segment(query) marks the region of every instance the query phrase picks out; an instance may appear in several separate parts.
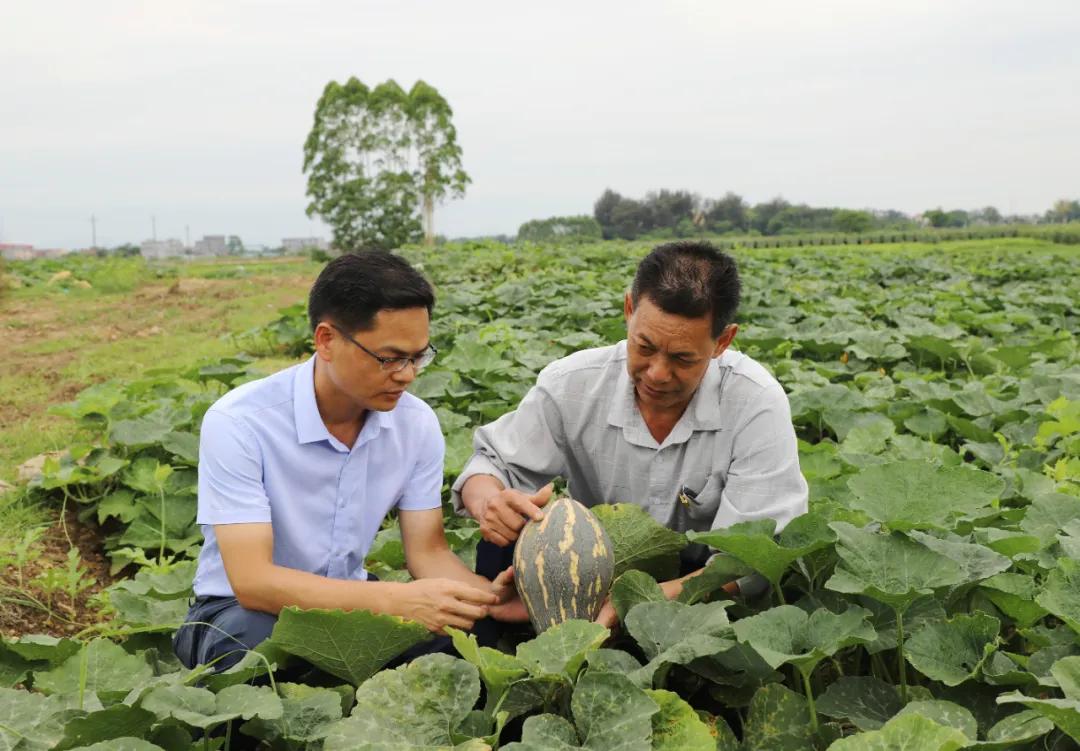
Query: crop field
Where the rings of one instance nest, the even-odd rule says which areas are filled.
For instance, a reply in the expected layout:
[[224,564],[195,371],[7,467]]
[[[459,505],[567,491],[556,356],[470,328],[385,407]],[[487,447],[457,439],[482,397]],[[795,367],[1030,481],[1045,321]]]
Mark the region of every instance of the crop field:
[[[230,388],[300,360],[311,352],[303,299],[321,265],[301,258],[152,267],[139,259],[62,261],[6,267],[18,284],[0,299],[0,479],[12,486],[0,502],[0,749],[431,749],[808,751],[812,749],[1074,749],[1080,736],[1080,246],[1020,237],[922,244],[735,249],[745,286],[736,346],[768,367],[788,390],[811,508],[777,535],[770,521],[687,535],[662,528],[630,502],[594,509],[615,545],[617,630],[574,620],[496,651],[454,632],[458,656],[431,655],[390,671],[383,665],[431,635],[419,624],[364,612],[284,610],[271,639],[228,671],[186,670],[173,657],[169,640],[186,613],[201,534],[195,522],[198,427],[207,408]],[[611,242],[557,247],[470,243],[403,252],[434,282],[438,299],[431,334],[440,354],[411,389],[435,408],[448,443],[444,494],[470,453],[472,430],[515,407],[547,362],[578,350],[623,338],[622,296],[647,245]],[[724,552],[671,603],[655,583],[673,576],[681,549],[693,541]],[[366,567],[383,579],[407,580],[400,537],[392,519],[379,534]],[[732,602],[719,589],[724,582],[753,570],[773,583],[767,596]],[[447,536],[456,552],[471,564],[479,536],[475,525],[446,511]]]

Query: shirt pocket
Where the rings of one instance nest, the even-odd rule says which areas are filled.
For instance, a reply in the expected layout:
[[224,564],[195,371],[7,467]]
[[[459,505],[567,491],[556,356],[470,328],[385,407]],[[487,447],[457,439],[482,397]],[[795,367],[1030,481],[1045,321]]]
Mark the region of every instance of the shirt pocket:
[[[721,503],[722,493],[725,486],[725,477],[718,475],[712,475],[697,494],[691,498],[689,493],[680,492],[679,503],[684,509],[690,521],[691,528],[702,531],[710,529]],[[691,485],[687,490],[694,490]]]

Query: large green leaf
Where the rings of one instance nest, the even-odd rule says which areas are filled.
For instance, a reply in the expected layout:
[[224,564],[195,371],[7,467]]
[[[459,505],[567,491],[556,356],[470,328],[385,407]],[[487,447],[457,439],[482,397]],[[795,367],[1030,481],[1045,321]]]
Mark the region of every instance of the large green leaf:
[[793,519],[781,533],[778,539],[774,538],[775,520],[769,519],[739,523],[726,528],[701,533],[689,531],[688,538],[732,555],[760,573],[776,585],[785,571],[794,561],[815,551],[830,546],[836,537],[823,516],[812,512]]
[[850,606],[843,614],[836,614],[822,607],[810,614],[798,607],[783,605],[735,622],[734,629],[739,641],[750,644],[772,668],[776,668],[785,663],[792,663],[804,674],[809,675],[821,660],[831,656],[844,647],[871,642],[877,637],[874,628],[866,621],[871,612],[857,606]]
[[915,714],[910,714],[892,719],[880,729],[838,740],[828,747],[830,751],[950,751],[963,748],[969,744],[969,740],[960,730],[944,727],[925,717]]
[[645,510],[631,503],[619,503],[595,506],[591,509],[604,528],[611,541],[614,553],[616,577],[631,569],[644,571],[658,580],[673,579],[678,573],[678,554],[686,546],[687,538],[682,534],[671,530],[655,521]]
[[442,653],[423,656],[402,667],[377,673],[362,684],[356,691],[356,704],[350,717],[337,723],[330,728],[324,743],[324,750],[329,751],[363,748],[393,750],[405,748],[433,748],[454,746],[454,733],[473,708],[480,694],[480,683],[477,668],[464,661]]
[[1026,696],[1017,692],[1000,695],[997,700],[999,704],[1019,703],[1037,712],[1050,721],[1058,728],[1080,744],[1080,700],[1068,698],[1060,699],[1042,699]]
[[325,688],[280,682],[277,686],[283,708],[282,717],[272,720],[254,719],[244,724],[241,729],[244,734],[255,738],[294,744],[300,747],[323,739],[332,725],[341,719],[343,711],[341,695],[336,691]]
[[495,706],[509,687],[511,683],[528,675],[528,667],[516,657],[492,648],[479,646],[475,635],[465,633],[448,626],[446,630],[451,637],[455,648],[466,661],[476,667],[486,688],[488,705]]
[[249,720],[258,717],[264,720],[279,719],[283,713],[283,705],[278,696],[268,686],[258,687],[242,684],[225,687],[217,695],[207,689],[180,685],[159,687],[149,692],[141,701],[141,707],[153,713],[161,720],[172,718],[193,727],[205,730],[230,720],[241,719]]
[[104,702],[120,701],[134,685],[153,676],[151,666],[140,656],[132,655],[116,644],[106,639],[95,639],[54,669],[34,674],[34,687],[46,694],[95,694]]
[[599,751],[628,751],[651,748],[652,718],[660,709],[648,694],[632,684],[628,678],[618,674],[587,671],[577,683],[571,702],[571,708],[583,748]]
[[1051,572],[1042,591],[1036,598],[1037,604],[1065,622],[1075,631],[1080,633],[1080,561],[1068,559],[1059,559],[1058,568]]
[[364,610],[345,611],[337,610],[301,610],[292,606],[282,610],[269,641],[274,646],[304,659],[317,667],[354,685],[359,685],[392,659],[413,646],[431,638],[430,632],[423,625],[394,616],[374,613]]
[[688,605],[671,601],[641,603],[630,610],[626,618],[625,627],[651,661],[631,676],[638,684],[646,687],[651,686],[656,672],[665,664],[687,664],[698,658],[715,655],[734,646],[731,627],[726,611],[728,601]]
[[717,751],[717,740],[713,736],[708,725],[700,719],[692,707],[675,693],[664,690],[646,690],[646,694],[658,705],[659,711],[652,718],[652,751]]
[[809,709],[805,698],[778,684],[773,684],[759,689],[754,695],[743,731],[743,751],[813,751]]
[[949,558],[933,551],[897,533],[885,534],[858,528],[844,522],[834,522],[829,524],[838,536],[836,549],[841,561],[832,577],[826,583],[826,588],[849,594],[862,594],[884,603],[895,609],[903,610],[919,597],[933,593],[935,589],[956,585],[964,581],[964,570]]
[[1033,577],[1027,575],[1014,573],[1001,573],[980,582],[980,587],[993,604],[1009,617],[1015,619],[1020,627],[1031,626],[1047,614],[1046,610],[1035,602],[1037,587]]
[[167,751],[160,746],[145,740],[133,737],[120,737],[97,743],[91,745],[81,746],[70,749],[70,751]]
[[928,699],[911,701],[895,716],[900,717],[913,714],[927,718],[945,727],[952,727],[962,731],[967,738],[973,741],[977,738],[978,727],[976,719],[968,709],[953,702],[941,700]]
[[991,473],[967,467],[939,467],[924,461],[904,461],[868,467],[849,480],[848,484],[854,494],[853,507],[895,530],[935,527],[951,529],[957,520],[987,507],[999,496],[1004,488],[1003,480]]
[[610,634],[607,628],[592,622],[572,619],[547,630],[531,640],[518,645],[516,653],[518,659],[534,678],[551,675],[574,679],[589,654],[600,647]]
[[911,538],[930,549],[950,559],[959,565],[964,575],[961,585],[977,582],[1008,570],[1012,565],[1012,561],[1007,557],[998,553],[987,547],[953,536],[943,539],[920,531],[912,531],[908,533]]
[[0,751],[23,751],[45,751],[60,741],[64,733],[64,722],[59,713],[66,707],[58,697],[47,697],[41,694],[16,689],[0,688]]
[[881,727],[903,707],[899,692],[895,686],[870,676],[844,676],[831,683],[817,700],[817,710],[822,714],[839,719],[846,719],[861,730],[875,730]]
[[955,686],[978,675],[984,663],[996,649],[1000,624],[997,619],[980,612],[973,615],[959,615],[948,621],[926,625],[918,630],[905,642],[904,649],[908,661],[926,676],[950,686]]
[[111,707],[71,719],[65,726],[63,739],[54,747],[55,751],[73,748],[126,737],[143,737],[154,723],[156,718],[152,712],[139,708],[119,704]]
[[1032,710],[1026,710],[1008,716],[997,723],[987,731],[985,740],[968,747],[988,751],[1003,751],[1007,749],[1019,748],[1045,735],[1054,729],[1053,722],[1036,711]]
[[611,603],[615,609],[620,621],[624,621],[627,613],[632,607],[642,602],[657,602],[666,600],[665,594],[655,579],[642,571],[630,570],[618,577],[612,585],[610,593]]

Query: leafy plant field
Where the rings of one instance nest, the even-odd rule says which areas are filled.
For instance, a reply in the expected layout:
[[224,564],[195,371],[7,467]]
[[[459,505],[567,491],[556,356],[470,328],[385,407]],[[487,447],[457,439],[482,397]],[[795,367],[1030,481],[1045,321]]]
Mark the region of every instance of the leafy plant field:
[[[199,534],[194,524],[197,430],[202,413],[228,388],[261,374],[256,357],[305,356],[308,332],[301,304],[233,340],[245,353],[96,385],[54,411],[79,426],[87,440],[44,464],[30,491],[33,501],[66,506],[99,531],[115,571],[132,572],[99,596],[109,621],[69,638],[23,635],[0,643],[0,703],[0,748],[275,748],[740,749],[1068,749],[1080,741],[1080,375],[1077,342],[1080,257],[1074,247],[1011,238],[919,246],[738,250],[746,293],[737,345],[771,368],[789,392],[812,509],[777,536],[769,522],[685,536],[661,528],[630,504],[597,509],[616,547],[618,577],[611,593],[622,623],[616,633],[576,620],[500,651],[479,647],[466,634],[453,634],[458,657],[436,654],[391,671],[379,668],[428,634],[418,625],[364,612],[285,611],[270,641],[225,674],[183,670],[171,655],[168,640],[185,613]],[[569,352],[622,338],[621,298],[645,246],[605,243],[567,248],[468,245],[408,253],[436,284],[439,300],[432,333],[441,355],[413,389],[436,408],[448,439],[447,481],[469,455],[471,429],[513,408],[546,363]],[[692,541],[726,552],[674,602],[662,601],[655,579],[670,576],[680,549]],[[385,578],[405,578],[400,539],[390,523],[378,538],[368,568]],[[749,602],[713,598],[723,582],[752,569],[774,583],[771,595]],[[451,543],[469,561],[478,535],[469,521],[448,517]],[[53,604],[79,597],[78,561],[53,584]]]

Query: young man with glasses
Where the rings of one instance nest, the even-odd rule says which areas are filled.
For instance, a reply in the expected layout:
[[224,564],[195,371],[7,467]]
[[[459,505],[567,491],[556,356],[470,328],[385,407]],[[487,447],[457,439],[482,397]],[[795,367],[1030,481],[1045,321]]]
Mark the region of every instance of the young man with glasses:
[[[316,352],[311,359],[269,377],[240,386],[217,401],[205,414],[200,435],[198,518],[205,537],[194,583],[195,601],[174,639],[174,649],[185,666],[213,663],[218,670],[228,668],[270,634],[282,607],[362,609],[412,618],[438,634],[447,626],[468,629],[485,616],[520,618],[520,604],[505,604],[514,594],[507,571],[490,580],[472,573],[451,551],[444,537],[441,506],[444,442],[434,410],[406,391],[418,372],[436,356],[428,334],[434,295],[428,282],[402,259],[386,252],[343,255],[327,264],[310,291],[309,312]],[[362,565],[383,519],[393,509],[397,510],[407,564],[414,582],[378,582]]]

